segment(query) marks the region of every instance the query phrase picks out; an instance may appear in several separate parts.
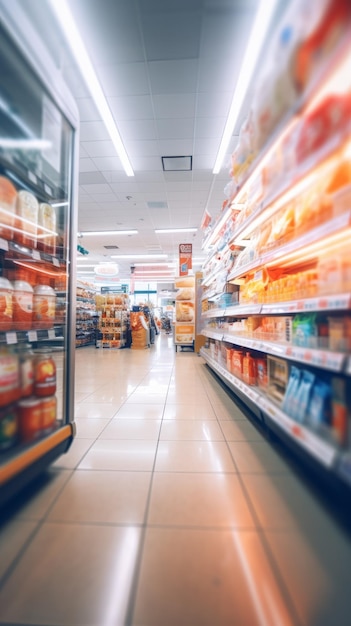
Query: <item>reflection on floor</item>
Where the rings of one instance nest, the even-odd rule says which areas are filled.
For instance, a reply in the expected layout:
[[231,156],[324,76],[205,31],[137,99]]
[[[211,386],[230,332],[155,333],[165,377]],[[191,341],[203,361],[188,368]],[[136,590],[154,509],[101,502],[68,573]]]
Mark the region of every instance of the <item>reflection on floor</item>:
[[351,559],[350,540],[291,463],[237,407],[198,355],[191,352],[175,352],[171,337],[160,335],[150,349],[138,351],[85,348],[76,351],[76,410],[77,436],[69,452],[58,459],[42,477],[8,509],[0,530],[0,624],[111,626],[133,625],[148,626],[347,626],[350,622],[349,574]]

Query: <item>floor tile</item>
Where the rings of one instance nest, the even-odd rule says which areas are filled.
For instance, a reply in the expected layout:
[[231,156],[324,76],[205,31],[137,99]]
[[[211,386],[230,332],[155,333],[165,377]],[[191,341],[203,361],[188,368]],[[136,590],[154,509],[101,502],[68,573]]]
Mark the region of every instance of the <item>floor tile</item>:
[[155,420],[149,419],[145,420],[137,419],[113,419],[108,426],[104,430],[98,439],[146,439],[157,440],[160,432],[161,420]]
[[123,624],[139,544],[140,530],[133,527],[93,526],[46,523],[42,526],[19,563],[15,576],[10,577],[0,593],[0,620],[8,624],[15,622],[48,626],[68,624],[72,626],[96,626],[104,624]]
[[13,512],[13,519],[31,521],[40,521],[46,516],[50,508],[60,492],[62,490],[72,474],[72,470],[57,468],[51,466],[30,483],[8,504],[7,508],[11,508]]
[[154,475],[149,509],[148,524],[164,526],[228,527],[239,528],[252,528],[254,523],[247,504],[244,493],[237,476],[232,474],[163,473],[159,472]]
[[120,407],[120,404],[108,404],[92,403],[80,403],[76,405],[75,412],[75,417],[84,418],[102,418],[109,419],[113,417]]
[[344,583],[350,579],[351,547],[350,539],[344,536],[341,530],[338,534],[334,532],[321,535],[315,532],[306,534],[289,531],[274,532],[270,531],[266,533],[270,547],[294,602],[302,624],[306,626],[350,626],[350,593],[349,586]]
[[228,419],[219,420],[221,428],[227,441],[264,441],[264,436],[246,417],[245,420],[226,420]]
[[255,532],[222,531],[179,529],[147,529],[134,613],[132,621],[133,626],[224,626],[237,625],[258,626],[266,625],[293,626],[294,622],[290,617],[271,572],[258,536]]
[[94,444],[79,465],[79,469],[110,470],[151,471],[154,463],[157,443],[156,441],[146,440],[105,440],[99,439]]
[[0,526],[0,551],[1,555],[0,564],[0,590],[2,584],[1,580],[10,566],[17,557],[37,527],[37,523],[28,521],[12,520],[12,521]]
[[154,420],[161,419],[163,415],[164,408],[164,404],[145,404],[141,402],[139,403],[126,403],[118,410],[114,416],[114,419],[150,419]]
[[171,403],[167,402],[164,412],[164,420],[171,419],[179,419],[183,420],[186,419],[215,420],[216,416],[212,407],[208,402],[199,403],[196,405],[190,405],[186,403]]
[[193,440],[216,441],[223,441],[224,437],[220,427],[215,420],[189,420],[191,419],[185,420],[174,419],[174,420],[163,420],[160,436],[160,440]]
[[[242,480],[259,520],[260,525],[264,528],[273,529],[299,529],[314,528],[314,532],[329,532],[329,524],[331,524],[331,517],[308,489],[303,484],[302,480],[292,474],[283,475],[243,474]],[[318,520],[318,525],[316,528],[316,520]]]
[[137,472],[93,471],[86,470],[75,472],[61,493],[49,515],[48,520],[56,522],[112,523],[117,524],[142,524],[143,520],[151,477],[151,473]]
[[234,472],[236,471],[226,443],[222,442],[194,441],[160,441],[158,446],[155,471],[194,472]]
[[110,421],[110,419],[96,418],[78,418],[78,416],[75,420],[76,428],[77,429],[76,436],[78,438],[88,438],[90,439],[98,437],[105,428]]
[[232,452],[234,460],[239,472],[256,473],[289,473],[291,470],[288,465],[278,453],[274,450],[270,444],[265,441],[252,441],[248,442],[240,441],[227,443]]
[[86,438],[82,439],[75,438],[72,443],[68,451],[57,458],[57,460],[51,466],[55,468],[75,469],[93,444],[95,440]]

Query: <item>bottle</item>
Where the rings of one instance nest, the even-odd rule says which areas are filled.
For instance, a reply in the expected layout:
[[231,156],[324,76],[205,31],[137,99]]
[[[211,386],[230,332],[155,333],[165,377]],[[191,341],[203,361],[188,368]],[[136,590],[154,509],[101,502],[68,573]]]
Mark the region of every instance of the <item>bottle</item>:
[[25,398],[19,401],[17,407],[18,405],[19,428],[20,438],[23,442],[31,441],[39,437],[41,433],[41,426],[42,422],[41,413],[41,403],[40,399],[33,397]]
[[28,282],[21,280],[15,280],[13,284],[14,289],[13,298],[13,316],[14,328],[21,330],[28,330],[32,328],[33,310],[33,288]]
[[23,344],[18,346],[17,351],[19,359],[20,379],[20,394],[22,398],[31,396],[34,392],[34,354],[31,349],[31,344]]
[[17,195],[16,209],[17,219],[17,225],[21,232],[15,232],[15,238],[19,244],[28,247],[36,248],[37,242],[37,229],[39,204],[35,196],[27,190],[20,190]]
[[56,364],[50,352],[46,349],[36,351],[34,362],[34,395],[40,398],[55,395],[56,391]]
[[0,350],[0,407],[5,406],[14,402],[20,397],[20,379],[19,360],[17,355],[9,347],[2,347]]
[[5,278],[0,277],[0,332],[5,332],[13,329],[13,287],[10,281]]
[[49,329],[53,327],[55,318],[56,302],[56,295],[54,290],[48,285],[38,285],[34,288],[33,303],[33,328]]

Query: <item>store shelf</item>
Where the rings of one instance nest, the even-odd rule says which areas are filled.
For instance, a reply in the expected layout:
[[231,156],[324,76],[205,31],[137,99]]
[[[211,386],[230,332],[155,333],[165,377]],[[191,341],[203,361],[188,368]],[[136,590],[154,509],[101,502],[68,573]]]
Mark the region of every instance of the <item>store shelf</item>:
[[202,313],[202,318],[208,319],[222,317],[243,317],[253,315],[275,315],[291,313],[318,312],[333,312],[351,310],[351,293],[345,293],[341,294],[323,295],[310,298],[266,304],[261,304],[235,305],[221,309],[215,308]]
[[19,256],[29,260],[28,262],[36,261],[40,261],[51,264],[55,267],[60,268],[60,267],[64,268],[65,264],[56,256],[51,255],[45,252],[40,251],[36,249],[28,248],[9,240],[0,237],[0,249],[6,252],[10,252],[14,253]]
[[26,342],[33,343],[43,341],[49,341],[58,339],[63,337],[64,327],[60,325],[55,327],[51,329],[42,329],[19,331],[17,330],[5,332],[0,332],[0,344],[14,345]]
[[254,339],[228,333],[222,331],[222,340],[232,344],[291,360],[335,372],[340,372],[344,371],[347,354],[343,353],[320,349],[316,349],[291,345],[292,344],[281,344],[280,343]]
[[[285,266],[293,262],[297,263],[299,259],[298,253],[304,250],[304,260],[316,258],[317,252],[315,244],[318,244],[321,250],[328,245],[330,239],[337,234],[342,233],[346,242],[350,235],[351,215],[351,210],[343,214],[333,218],[318,227],[314,228],[302,235],[293,239],[284,245],[277,247],[270,251],[258,257],[253,261],[240,267],[235,268],[228,276],[228,282],[234,281],[237,278],[242,277],[265,265],[270,265],[272,267],[283,261]],[[311,250],[309,254],[309,246],[311,246]]]
[[324,440],[307,428],[293,420],[278,407],[260,390],[255,387],[251,387],[247,385],[242,381],[234,376],[212,358],[203,347],[199,354],[204,358],[207,363],[234,392],[238,392],[260,408],[263,413],[286,433],[297,445],[301,447],[327,468],[331,468],[334,466],[338,452],[336,448]]
[[223,331],[219,332],[213,331],[209,329],[202,329],[201,332],[202,335],[208,338],[214,339],[220,341],[224,340],[223,339]]

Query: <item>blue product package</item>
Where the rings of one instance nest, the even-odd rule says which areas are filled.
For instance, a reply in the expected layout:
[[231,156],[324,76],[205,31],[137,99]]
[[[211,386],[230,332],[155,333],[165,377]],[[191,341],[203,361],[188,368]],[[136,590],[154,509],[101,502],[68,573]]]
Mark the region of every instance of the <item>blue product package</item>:
[[293,416],[298,422],[303,423],[306,418],[308,408],[313,385],[315,380],[315,375],[309,371],[303,369],[300,384],[297,393],[295,397],[294,406]]
[[291,369],[288,383],[282,404],[282,408],[288,415],[292,416],[293,412],[294,399],[300,382],[300,376],[301,372],[296,366],[292,366]]
[[307,413],[307,420],[311,427],[318,430],[324,425],[329,426],[331,421],[332,391],[331,385],[321,380],[317,380],[314,385],[313,388]]

